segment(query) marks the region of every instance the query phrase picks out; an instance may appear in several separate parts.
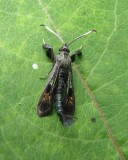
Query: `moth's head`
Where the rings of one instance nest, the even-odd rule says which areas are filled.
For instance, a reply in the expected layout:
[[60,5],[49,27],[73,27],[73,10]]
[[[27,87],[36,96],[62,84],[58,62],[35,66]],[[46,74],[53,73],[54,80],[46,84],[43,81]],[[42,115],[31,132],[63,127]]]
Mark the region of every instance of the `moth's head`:
[[61,51],[69,53],[70,51],[68,48],[67,44],[66,44],[62,45],[62,47],[58,50]]
[[92,30],[81,35],[77,37],[73,40],[71,41],[67,44],[65,44],[64,40],[55,32],[52,30],[47,26],[43,24],[41,26],[45,27],[46,29],[52,33],[57,37],[58,37],[63,44],[61,48],[59,50],[60,52],[64,52],[65,54],[69,54],[70,50],[69,51],[68,46],[75,42],[77,40],[93,32],[98,32],[96,30]]

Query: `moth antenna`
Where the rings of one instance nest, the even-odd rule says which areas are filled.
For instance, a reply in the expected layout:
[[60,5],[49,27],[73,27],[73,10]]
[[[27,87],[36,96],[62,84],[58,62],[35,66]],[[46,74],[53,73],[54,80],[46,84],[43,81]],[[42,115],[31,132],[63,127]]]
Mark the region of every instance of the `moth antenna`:
[[89,31],[77,37],[73,40],[70,42],[69,42],[67,46],[68,46],[77,40],[83,37],[92,33],[93,32],[98,32],[96,30],[93,30]]
[[65,43],[61,37],[55,32],[46,25],[42,24],[39,26],[42,26],[46,28],[46,29],[52,33],[61,40],[61,41],[64,45]]

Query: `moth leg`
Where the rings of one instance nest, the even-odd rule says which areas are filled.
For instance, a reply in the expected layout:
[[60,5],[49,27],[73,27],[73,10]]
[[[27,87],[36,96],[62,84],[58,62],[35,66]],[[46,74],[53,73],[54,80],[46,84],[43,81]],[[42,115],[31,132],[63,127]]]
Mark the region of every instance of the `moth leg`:
[[42,80],[47,78],[49,74],[49,73],[41,77],[38,78]]
[[55,59],[55,57],[54,52],[52,47],[48,44],[45,43],[43,39],[43,43],[42,47],[45,51],[48,58],[50,58],[53,63]]
[[38,78],[42,80],[48,78],[49,75],[53,68],[54,67],[52,67],[49,72],[45,75],[41,77]]
[[74,62],[77,55],[79,58],[82,54],[82,52],[81,49],[82,51],[82,47],[81,45],[80,49],[75,51],[70,57],[72,62]]

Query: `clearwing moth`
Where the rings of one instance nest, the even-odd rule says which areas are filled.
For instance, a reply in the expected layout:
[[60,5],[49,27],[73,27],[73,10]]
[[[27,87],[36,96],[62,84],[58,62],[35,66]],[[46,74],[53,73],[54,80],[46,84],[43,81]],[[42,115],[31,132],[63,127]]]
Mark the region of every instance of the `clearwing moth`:
[[43,47],[46,53],[47,57],[49,57],[53,63],[54,64],[49,76],[48,80],[40,97],[37,108],[37,112],[38,116],[42,117],[47,116],[51,114],[53,108],[53,104],[55,105],[56,111],[58,115],[60,120],[64,126],[69,126],[74,122],[75,116],[74,118],[75,106],[75,101],[73,84],[72,73],[71,63],[75,61],[76,56],[80,57],[82,53],[81,50],[82,47],[71,55],[68,53],[70,53],[69,46],[71,44],[75,41],[93,32],[96,32],[96,30],[92,30],[77,37],[73,40],[67,44],[66,44],[60,36],[55,32],[45,25],[40,25],[42,26],[59,38],[60,40],[63,44],[61,48],[59,48],[59,52],[57,56],[55,56],[53,49],[50,45],[44,42]]

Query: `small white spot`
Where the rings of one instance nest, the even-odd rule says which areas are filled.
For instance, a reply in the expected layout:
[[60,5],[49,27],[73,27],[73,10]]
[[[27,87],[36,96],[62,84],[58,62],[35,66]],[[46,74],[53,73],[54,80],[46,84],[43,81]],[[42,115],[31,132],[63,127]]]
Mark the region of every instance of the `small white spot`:
[[32,65],[33,70],[34,69],[38,69],[38,65],[35,63],[33,64]]

